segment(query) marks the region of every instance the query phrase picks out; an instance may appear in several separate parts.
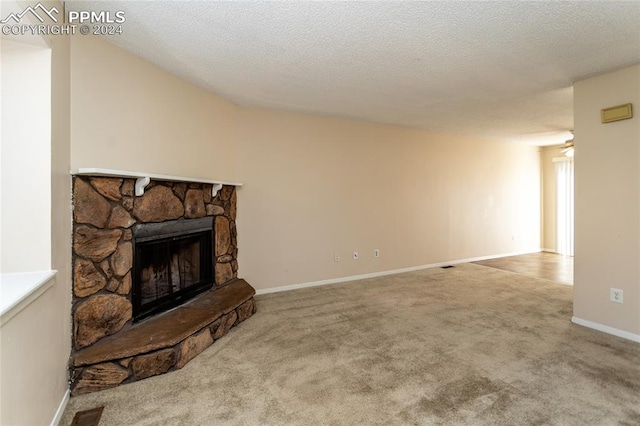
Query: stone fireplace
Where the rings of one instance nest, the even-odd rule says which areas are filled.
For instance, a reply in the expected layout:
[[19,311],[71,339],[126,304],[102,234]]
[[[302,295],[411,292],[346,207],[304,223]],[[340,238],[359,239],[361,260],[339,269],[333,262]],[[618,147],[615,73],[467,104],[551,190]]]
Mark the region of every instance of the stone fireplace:
[[88,176],[76,174],[73,178],[73,303],[72,307],[73,343],[70,369],[73,395],[104,389],[181,368],[194,357],[240,322],[252,315],[255,310],[253,287],[237,277],[236,187],[232,185],[218,185],[207,183],[147,179],[143,194],[137,196],[136,178]]

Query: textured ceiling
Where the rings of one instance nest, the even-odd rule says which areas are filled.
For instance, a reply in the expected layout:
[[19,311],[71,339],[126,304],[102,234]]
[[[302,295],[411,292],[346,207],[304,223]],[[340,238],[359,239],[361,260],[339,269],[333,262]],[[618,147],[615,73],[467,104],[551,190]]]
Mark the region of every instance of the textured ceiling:
[[70,3],[70,8],[97,10],[125,10],[127,19],[123,26],[124,35],[110,37],[112,42],[208,90],[228,98],[239,105],[267,107],[417,127],[431,131],[542,145],[566,140],[573,125],[572,82],[640,62],[640,2],[516,2],[408,2],[168,2],[84,1]]

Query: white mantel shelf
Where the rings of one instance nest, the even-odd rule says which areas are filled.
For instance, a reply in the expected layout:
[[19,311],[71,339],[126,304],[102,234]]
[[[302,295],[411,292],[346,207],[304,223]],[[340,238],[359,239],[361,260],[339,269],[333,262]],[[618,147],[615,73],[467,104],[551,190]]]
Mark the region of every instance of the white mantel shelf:
[[136,178],[135,191],[136,195],[140,196],[144,194],[144,189],[149,183],[151,179],[161,181],[184,182],[188,182],[212,184],[212,196],[214,197],[223,185],[227,185],[240,187],[242,184],[238,183],[198,178],[140,172],[124,171],[120,170],[97,168],[80,168],[71,171],[71,175],[107,177],[126,178]]

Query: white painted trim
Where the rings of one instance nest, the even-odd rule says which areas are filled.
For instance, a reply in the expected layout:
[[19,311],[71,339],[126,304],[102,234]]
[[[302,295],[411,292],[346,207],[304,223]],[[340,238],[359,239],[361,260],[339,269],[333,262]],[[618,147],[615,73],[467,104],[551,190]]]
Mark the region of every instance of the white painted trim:
[[71,175],[100,176],[108,177],[131,178],[147,178],[164,181],[190,182],[229,185],[234,186],[242,186],[242,183],[238,183],[198,178],[168,175],[142,172],[135,172],[111,169],[95,168],[79,168],[71,171]]
[[572,318],[572,322],[579,325],[599,331],[619,337],[630,340],[635,342],[640,343],[640,335],[628,332],[594,322],[586,320],[573,316]]
[[497,255],[482,256],[478,257],[463,259],[441,262],[404,268],[365,274],[344,277],[304,283],[290,285],[256,290],[256,295],[266,294],[318,286],[340,283],[384,276],[397,274],[438,267],[457,264],[466,263],[499,258],[540,252],[540,249],[535,250],[509,253]]
[[21,273],[14,273],[0,274],[0,314],[0,326],[5,324],[39,297],[53,285],[55,276],[57,272],[56,270]]
[[58,426],[61,420],[69,400],[70,396],[70,391],[71,390],[67,389],[50,424],[52,426]]

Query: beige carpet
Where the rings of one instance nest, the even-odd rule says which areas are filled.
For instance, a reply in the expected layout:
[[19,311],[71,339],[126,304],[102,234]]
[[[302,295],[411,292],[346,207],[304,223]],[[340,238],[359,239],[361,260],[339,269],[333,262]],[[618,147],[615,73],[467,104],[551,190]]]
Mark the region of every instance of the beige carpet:
[[433,269],[355,282],[259,296],[257,314],[233,330],[181,370],[106,391],[72,398],[61,423],[69,426],[75,412],[105,404],[101,425],[393,425],[416,424],[522,425],[535,424],[568,425],[640,425],[640,345],[572,324],[572,287],[473,264],[463,264],[450,269]]

